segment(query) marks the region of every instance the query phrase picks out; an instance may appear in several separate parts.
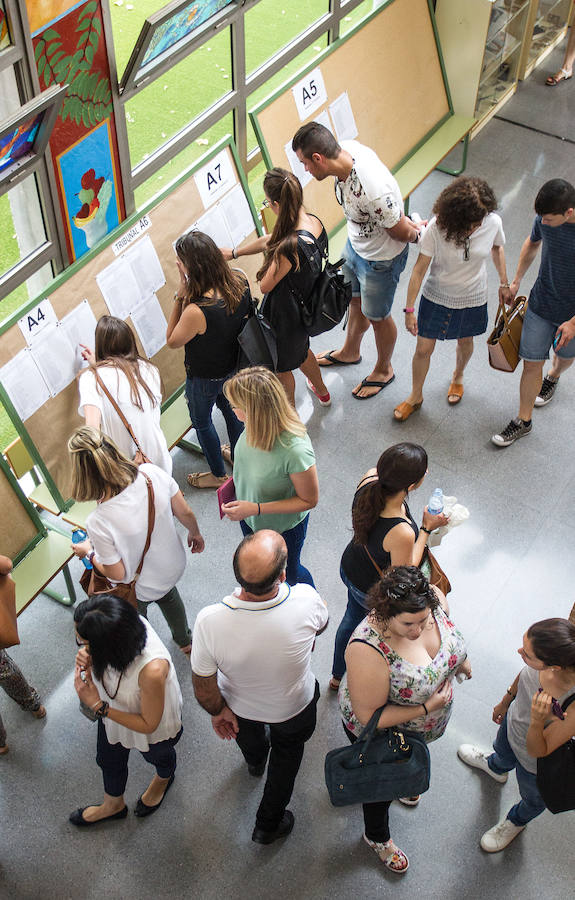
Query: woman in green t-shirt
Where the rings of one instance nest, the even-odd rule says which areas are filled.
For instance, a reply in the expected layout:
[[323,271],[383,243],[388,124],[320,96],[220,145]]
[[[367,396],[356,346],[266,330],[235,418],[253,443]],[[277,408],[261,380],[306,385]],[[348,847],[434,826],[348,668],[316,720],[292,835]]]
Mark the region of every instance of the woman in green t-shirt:
[[282,534],[288,548],[287,579],[288,584],[307,583],[314,586],[313,577],[299,561],[308,524],[309,510],[317,506],[319,491],[314,452],[306,428],[291,405],[277,376],[263,366],[241,370],[226,382],[223,391],[238,419],[245,423],[245,429],[235,446],[234,479],[236,499],[221,506],[227,517],[234,521],[239,521],[244,535],[263,529],[272,529]]

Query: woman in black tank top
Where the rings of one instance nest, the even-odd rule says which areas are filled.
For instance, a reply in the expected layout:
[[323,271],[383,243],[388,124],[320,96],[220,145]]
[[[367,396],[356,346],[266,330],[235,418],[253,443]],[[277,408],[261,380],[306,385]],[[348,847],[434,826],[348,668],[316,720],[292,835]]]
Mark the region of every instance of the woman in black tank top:
[[346,669],[344,655],[351,634],[369,611],[366,595],[372,586],[389,566],[408,565],[420,566],[429,533],[440,526],[447,524],[447,517],[442,514],[434,516],[424,509],[421,530],[415,523],[406,501],[409,492],[420,486],[427,471],[427,452],[419,445],[405,442],[391,446],[380,456],[376,469],[370,469],[360,481],[353,501],[352,512],[353,537],[344,551],[341,562],[340,575],[348,590],[348,602],[346,611],[336,633],[334,656],[330,687],[336,691]]
[[[236,249],[233,254],[235,258],[264,251],[264,262],[256,276],[265,295],[262,310],[275,332],[278,352],[277,375],[283,385],[291,404],[295,407],[295,382],[293,370],[299,368],[306,377],[309,390],[316,396],[322,406],[330,406],[331,399],[315,356],[310,349],[309,336],[302,322],[299,303],[294,294],[308,298],[323,265],[323,255],[327,253],[328,240],[326,231],[319,219],[305,210],[301,185],[296,176],[284,169],[275,167],[266,173],[263,184],[267,206],[277,217],[272,234]],[[223,254],[229,259],[233,253],[226,249]]]
[[190,417],[210,471],[189,473],[187,480],[193,486],[199,488],[219,487],[227,478],[219,437],[212,420],[212,409],[216,404],[224,418],[230,442],[228,461],[233,460],[234,447],[244,427],[236,417],[223,393],[223,384],[235,372],[239,348],[237,338],[245,323],[251,300],[247,279],[241,271],[229,269],[221,252],[209,236],[199,231],[192,231],[180,237],[176,243],[177,262],[180,280],[167,330],[167,344],[174,349],[185,347],[186,395]]

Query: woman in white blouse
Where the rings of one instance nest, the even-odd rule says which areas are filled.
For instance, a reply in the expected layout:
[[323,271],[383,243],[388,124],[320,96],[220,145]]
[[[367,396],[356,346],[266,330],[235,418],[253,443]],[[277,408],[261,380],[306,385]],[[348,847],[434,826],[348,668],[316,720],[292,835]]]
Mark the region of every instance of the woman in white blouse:
[[105,795],[103,803],[79,808],[70,815],[70,821],[78,827],[91,826],[101,821],[125,819],[128,812],[124,799],[130,749],[138,749],[146,761],[155,766],[156,774],[135,805],[134,814],[141,818],[157,811],[174,779],[176,764],[176,745],[182,733],[181,711],[182,695],[170,654],[152,628],[128,602],[112,595],[100,594],[86,599],[74,611],[77,642],[80,648],[76,660],[74,685],[81,702],[91,709],[98,722],[97,762],[102,771]]
[[[447,395],[448,404],[457,405],[464,394],[463,375],[473,351],[473,338],[484,333],[488,323],[487,300],[487,260],[490,254],[500,279],[500,288],[508,287],[504,251],[505,238],[501,219],[495,212],[497,202],[493,192],[485,181],[474,177],[460,177],[451,182],[439,195],[432,210],[434,214],[420,241],[420,254],[411,274],[405,310],[406,329],[418,339],[412,362],[412,389],[409,397],[394,409],[394,419],[404,421],[423,404],[423,388],[437,340],[457,340],[455,367]],[[429,272],[424,288],[417,317],[415,313],[415,303],[428,268]]]
[[80,405],[78,413],[84,417],[86,424],[100,429],[111,438],[124,455],[133,460],[138,449],[98,380],[102,382],[117,404],[133,431],[143,452],[149,461],[172,474],[172,461],[160,423],[162,392],[160,373],[156,367],[139,356],[134,335],[127,323],[113,316],[102,316],[98,322],[95,334],[95,353],[82,344],[82,354],[91,367],[80,373],[79,380]]

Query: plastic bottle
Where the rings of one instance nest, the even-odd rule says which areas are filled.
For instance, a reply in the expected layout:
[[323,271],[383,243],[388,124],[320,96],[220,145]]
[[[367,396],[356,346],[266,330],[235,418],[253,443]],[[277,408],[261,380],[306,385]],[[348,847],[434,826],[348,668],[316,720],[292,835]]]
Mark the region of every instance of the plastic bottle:
[[[87,539],[87,534],[84,530],[80,529],[76,529],[72,534],[72,543],[76,544],[81,542]],[[81,559],[86,569],[92,569],[93,567],[87,556]]]
[[443,493],[441,488],[436,488],[433,492],[429,500],[428,505],[428,512],[432,515],[436,515],[440,514],[443,510],[444,506]]

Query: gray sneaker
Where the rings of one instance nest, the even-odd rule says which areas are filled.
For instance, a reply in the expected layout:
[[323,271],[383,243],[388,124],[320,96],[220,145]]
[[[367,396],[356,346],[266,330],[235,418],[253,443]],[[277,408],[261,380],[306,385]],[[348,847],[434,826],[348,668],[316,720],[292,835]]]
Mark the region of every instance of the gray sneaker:
[[532,429],[531,421],[527,424],[519,418],[514,418],[501,433],[493,435],[491,439],[493,444],[500,447],[506,447],[510,445],[520,438],[530,433]]
[[543,380],[541,389],[535,400],[535,407],[542,407],[552,400],[557,387],[558,381],[560,379],[553,380],[547,376]]

